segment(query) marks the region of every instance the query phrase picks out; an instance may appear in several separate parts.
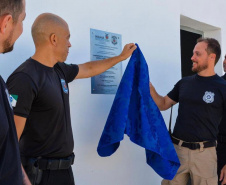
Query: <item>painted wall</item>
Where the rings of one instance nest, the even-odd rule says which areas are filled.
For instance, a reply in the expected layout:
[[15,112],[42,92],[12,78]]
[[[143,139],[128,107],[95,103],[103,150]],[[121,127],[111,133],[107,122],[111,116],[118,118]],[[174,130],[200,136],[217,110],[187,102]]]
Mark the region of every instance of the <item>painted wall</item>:
[[[181,1],[177,0],[172,1],[162,0],[145,0],[141,1],[131,0],[126,0],[122,1],[116,0],[66,0],[62,1],[58,0],[38,0],[40,1],[29,0],[27,3],[27,16],[24,22],[24,32],[15,45],[14,53],[0,55],[0,73],[5,80],[13,71],[13,70],[34,53],[34,47],[30,32],[31,26],[34,20],[40,13],[49,12],[57,14],[63,18],[68,22],[71,33],[71,47],[67,63],[74,63],[79,64],[90,60],[90,37],[89,32],[91,28],[122,34],[122,41],[123,45],[130,42],[134,42],[138,43],[148,63],[149,67],[150,79],[160,94],[165,95],[171,90],[173,86],[181,77],[180,52],[180,14],[205,23],[220,28],[220,36],[223,50],[225,51],[226,45],[225,39],[226,31],[226,24],[222,16],[226,7],[226,3],[222,0],[215,1],[215,5],[211,0],[203,0],[199,2],[192,0],[188,1],[184,0]],[[77,185],[160,185],[161,178],[145,163],[145,150],[130,142],[126,135],[116,153],[107,158],[102,158],[98,156],[96,151],[97,145],[114,98],[114,95],[91,95],[91,79],[75,80],[70,85],[70,94],[71,114],[75,145],[75,149],[76,159],[73,167],[75,179]],[[162,112],[167,125],[169,118],[169,111]],[[222,59],[216,71],[222,75]],[[177,111],[175,108],[174,113],[173,122],[175,122]],[[123,72],[127,64],[128,60],[123,62]],[[212,12],[205,12],[210,9]]]

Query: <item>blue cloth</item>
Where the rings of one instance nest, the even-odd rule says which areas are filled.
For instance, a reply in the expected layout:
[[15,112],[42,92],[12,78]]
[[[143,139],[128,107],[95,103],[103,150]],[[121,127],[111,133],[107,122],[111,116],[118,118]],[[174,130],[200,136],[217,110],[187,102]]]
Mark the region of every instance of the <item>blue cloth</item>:
[[145,148],[147,162],[162,178],[171,180],[175,175],[180,165],[180,163],[171,140],[162,116],[158,108],[150,95],[149,82],[149,76],[148,67],[144,57],[137,44],[137,49],[134,51],[125,71],[117,92],[109,115],[98,146],[97,151],[100,156],[104,157],[112,155],[118,148],[122,139],[123,141],[124,133],[127,134],[131,141],[144,148]]

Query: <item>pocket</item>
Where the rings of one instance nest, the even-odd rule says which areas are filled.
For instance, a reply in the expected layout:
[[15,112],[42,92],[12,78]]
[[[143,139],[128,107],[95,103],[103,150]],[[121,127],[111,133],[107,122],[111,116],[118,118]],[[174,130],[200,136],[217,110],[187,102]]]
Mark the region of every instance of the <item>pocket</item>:
[[169,181],[167,180],[162,180],[161,185],[169,185]]
[[218,185],[218,176],[217,176],[210,178],[206,180],[206,185]]
[[189,149],[184,147],[180,147],[180,146],[174,144],[175,149],[178,157],[181,164],[187,164],[189,159],[188,157]]
[[192,170],[193,174],[198,176],[204,178],[208,179],[215,178],[216,175],[217,177],[217,161],[216,152],[215,148],[205,148],[204,151],[196,153],[193,154],[194,158],[193,160],[194,166],[193,164]]

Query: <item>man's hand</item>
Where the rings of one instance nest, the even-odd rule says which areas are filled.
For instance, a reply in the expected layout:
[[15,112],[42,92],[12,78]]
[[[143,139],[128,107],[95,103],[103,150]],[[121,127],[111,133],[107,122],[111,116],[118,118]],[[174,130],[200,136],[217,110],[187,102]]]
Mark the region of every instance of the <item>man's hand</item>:
[[119,56],[123,59],[121,60],[125,60],[132,55],[133,51],[138,47],[133,43],[129,43],[131,44],[126,44],[123,49],[123,50]]
[[155,89],[151,82],[149,82],[150,93],[154,101],[158,107],[161,111],[169,109],[170,107],[177,103],[177,102],[174,101],[167,96],[168,95],[164,96],[164,97],[158,94]]
[[120,55],[113,57],[101,60],[94,61],[83,63],[85,64],[79,64],[79,71],[77,77],[76,75],[76,79],[86,78],[101,74],[102,73],[118,63],[126,59],[131,56],[133,52],[137,47],[135,44],[131,43],[126,45],[125,45],[123,50]]
[[226,165],[222,168],[219,181],[223,181],[221,183],[221,185],[225,185],[226,183]]

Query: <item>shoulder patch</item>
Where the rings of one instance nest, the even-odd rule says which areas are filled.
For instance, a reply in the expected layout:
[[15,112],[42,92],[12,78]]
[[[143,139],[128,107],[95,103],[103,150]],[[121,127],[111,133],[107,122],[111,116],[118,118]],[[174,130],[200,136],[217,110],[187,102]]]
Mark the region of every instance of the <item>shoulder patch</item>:
[[7,89],[5,89],[5,91],[9,104],[11,108],[12,109],[13,109],[12,106],[9,93]]
[[64,79],[61,79],[61,82],[62,88],[64,92],[64,93],[68,94],[68,88]]
[[10,104],[11,102],[12,107],[16,107],[17,102],[18,98],[18,95],[10,94],[9,98],[10,100]]

